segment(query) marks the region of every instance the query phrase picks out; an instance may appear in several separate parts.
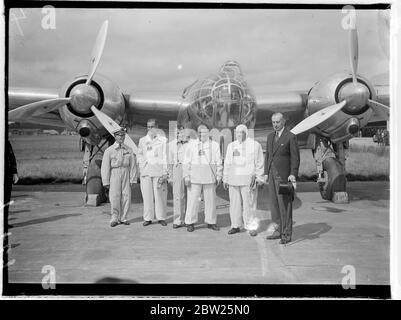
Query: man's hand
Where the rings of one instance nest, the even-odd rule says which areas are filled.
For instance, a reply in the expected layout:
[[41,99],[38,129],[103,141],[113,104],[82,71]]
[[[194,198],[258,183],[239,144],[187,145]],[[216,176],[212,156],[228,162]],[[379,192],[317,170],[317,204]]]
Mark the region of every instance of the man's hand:
[[296,179],[294,175],[291,175],[288,177],[288,181],[291,182],[294,188],[295,191],[296,187]]
[[229,184],[225,182],[224,181],[223,186],[225,190],[229,189]]
[[216,186],[218,186],[222,183],[222,179],[221,178],[217,178],[216,181]]
[[18,174],[14,173],[16,174],[13,174],[13,184],[16,184],[17,183],[19,179]]
[[185,185],[186,187],[190,187],[191,186],[191,182],[189,177],[186,177],[184,180]]

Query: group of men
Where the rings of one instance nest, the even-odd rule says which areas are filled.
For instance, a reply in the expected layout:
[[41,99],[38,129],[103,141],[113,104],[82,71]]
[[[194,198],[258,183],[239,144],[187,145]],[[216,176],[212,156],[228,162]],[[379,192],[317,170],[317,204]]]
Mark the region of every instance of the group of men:
[[[292,227],[292,203],[294,194],[291,189],[295,184],[299,166],[299,151],[296,136],[285,128],[285,121],[282,113],[275,113],[272,117],[274,132],[268,136],[265,158],[260,144],[250,137],[247,127],[242,124],[235,127],[235,140],[228,145],[223,165],[219,144],[211,139],[209,129],[204,125],[200,125],[197,130],[197,137],[192,140],[187,129],[179,130],[175,138],[170,143],[157,127],[156,119],[147,120],[147,135],[141,138],[138,145],[138,152],[136,157],[130,148],[123,143],[126,132],[122,129],[114,133],[115,143],[105,151],[101,169],[103,186],[108,189],[111,206],[111,227],[121,224],[128,224],[127,215],[130,206],[131,186],[139,178],[143,201],[143,225],[148,226],[156,219],[160,225],[166,226],[167,204],[167,183],[173,184],[173,228],[186,227],[188,232],[193,232],[198,221],[198,214],[202,193],[204,205],[205,222],[210,230],[218,231],[216,211],[216,189],[221,183],[229,194],[231,227],[227,234],[234,234],[240,232],[242,227],[252,236],[256,236],[259,223],[254,214],[256,208],[258,187],[268,182],[270,206],[272,221],[269,239],[280,239],[281,245],[291,241]],[[288,185],[289,192],[281,192],[284,185]]]

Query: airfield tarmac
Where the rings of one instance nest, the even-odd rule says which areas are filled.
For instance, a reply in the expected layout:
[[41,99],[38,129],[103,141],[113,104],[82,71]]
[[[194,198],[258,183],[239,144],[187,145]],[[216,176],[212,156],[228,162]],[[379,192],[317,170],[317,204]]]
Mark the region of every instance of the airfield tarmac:
[[[314,182],[298,182],[298,190],[294,205],[293,242],[285,246],[279,244],[277,240],[266,240],[266,228],[270,218],[270,211],[260,209],[255,213],[261,221],[258,235],[252,238],[245,232],[229,236],[230,223],[227,198],[220,191],[217,206],[219,232],[209,230],[201,222],[192,233],[187,233],[186,228],[172,229],[172,200],[168,201],[168,226],[164,227],[156,223],[146,227],[142,226],[142,202],[138,186],[134,187],[129,226],[120,225],[114,228],[109,227],[110,204],[104,204],[98,207],[85,207],[84,202],[85,193],[82,185],[55,185],[15,186],[12,195],[14,202],[10,209],[9,218],[10,230],[9,241],[10,245],[8,275],[9,283],[41,283],[43,277],[42,268],[47,265],[54,266],[57,283],[105,283],[110,282],[160,284],[178,283],[271,284],[341,284],[345,275],[344,266],[352,266],[355,270],[356,284],[389,285],[389,182],[378,181],[374,182],[348,182],[350,204],[335,204],[321,199]],[[266,188],[259,194],[263,209],[266,205]],[[203,222],[203,212],[199,220]]]

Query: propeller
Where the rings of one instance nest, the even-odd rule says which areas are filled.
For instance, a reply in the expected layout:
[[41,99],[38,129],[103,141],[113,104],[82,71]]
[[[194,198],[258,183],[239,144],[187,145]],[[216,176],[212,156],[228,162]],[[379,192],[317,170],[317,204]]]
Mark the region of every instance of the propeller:
[[341,89],[339,93],[339,99],[342,100],[340,103],[326,107],[306,118],[291,130],[294,134],[299,134],[308,130],[309,130],[323,122],[338,112],[347,104],[347,108],[357,111],[367,105],[380,115],[388,119],[390,109],[389,107],[373,100],[369,99],[369,89],[363,84],[358,82],[357,76],[358,60],[359,53],[358,52],[358,37],[356,24],[349,29],[349,55],[352,78],[352,84],[345,84]]
[[[99,110],[94,106],[90,108],[100,122],[108,132],[112,135],[117,131],[121,129],[121,127],[112,119],[104,113]],[[124,144],[128,145],[133,151],[135,155],[136,154],[138,153],[138,149],[135,143],[127,133],[125,136]]]
[[93,46],[91,57],[89,70],[88,74],[88,78],[85,85],[89,85],[96,71],[98,65],[100,61],[103,51],[106,39],[108,27],[108,21],[106,20],[103,24],[98,34],[94,47]]
[[322,109],[317,112],[306,118],[294,127],[291,131],[293,134],[297,135],[308,130],[309,130],[330,118],[332,116],[344,107],[346,103],[346,101],[345,100],[337,104],[333,105],[332,105],[323,109]]
[[74,87],[71,91],[70,97],[66,98],[59,98],[40,101],[21,106],[9,112],[9,120],[17,122],[25,119],[28,117],[32,117],[39,116],[43,114],[57,109],[68,103],[70,103],[75,110],[80,113],[85,113],[90,107],[92,102],[98,100],[98,93],[90,84],[95,73],[103,52],[108,28],[108,21],[106,20],[103,24],[99,32],[94,46],[92,51],[89,69],[88,78],[85,84],[80,84]]
[[356,26],[355,27],[350,29],[349,32],[349,55],[352,74],[353,82],[356,86],[357,82],[357,76],[356,78],[358,63],[358,36]]
[[374,111],[384,118],[387,118],[388,120],[389,116],[390,108],[387,106],[376,101],[369,99],[367,103]]
[[16,122],[17,121],[24,118],[39,116],[45,113],[47,113],[57,109],[67,103],[72,99],[69,98],[58,98],[52,99],[44,100],[28,104],[20,107],[13,110],[9,111],[8,116],[8,120]]

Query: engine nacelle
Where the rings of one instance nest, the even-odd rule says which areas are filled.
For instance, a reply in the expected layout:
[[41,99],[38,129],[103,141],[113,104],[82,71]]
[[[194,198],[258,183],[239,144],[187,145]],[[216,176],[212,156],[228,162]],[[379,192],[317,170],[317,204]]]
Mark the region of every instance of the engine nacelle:
[[324,108],[338,103],[344,100],[348,101],[344,108],[328,119],[315,127],[314,131],[323,136],[330,138],[331,141],[336,142],[350,138],[354,136],[358,133],[359,129],[363,127],[367,124],[373,113],[371,109],[366,103],[368,99],[376,100],[376,94],[373,86],[367,79],[361,76],[357,76],[357,84],[353,83],[352,74],[340,73],[332,76],[316,84],[310,91],[308,97],[308,113],[310,115]]
[[111,118],[119,124],[123,121],[125,113],[125,102],[123,94],[119,87],[112,81],[104,77],[97,75],[93,78],[90,84],[86,86],[87,75],[79,76],[68,82],[62,88],[59,95],[61,97],[71,97],[71,101],[60,109],[60,115],[66,126],[75,131],[89,144],[93,145],[98,144],[107,133],[105,129],[90,109],[93,105]]

